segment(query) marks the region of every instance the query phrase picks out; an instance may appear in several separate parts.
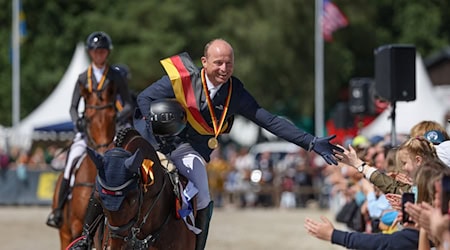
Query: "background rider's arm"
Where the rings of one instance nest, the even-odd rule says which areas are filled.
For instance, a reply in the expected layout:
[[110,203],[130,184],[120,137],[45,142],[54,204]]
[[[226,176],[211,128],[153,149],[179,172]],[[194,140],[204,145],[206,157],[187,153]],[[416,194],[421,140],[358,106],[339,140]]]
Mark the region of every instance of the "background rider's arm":
[[76,123],[79,118],[78,108],[81,97],[81,95],[79,86],[80,82],[78,81],[77,81],[74,88],[69,112],[70,112],[71,119],[74,125],[75,130],[77,128]]
[[118,90],[118,94],[119,94],[122,101],[123,107],[123,108],[117,115],[117,121],[122,122],[123,122],[129,118],[134,110],[134,105],[132,101],[131,95],[127,86],[126,83],[122,77],[119,77],[120,80],[117,80]]

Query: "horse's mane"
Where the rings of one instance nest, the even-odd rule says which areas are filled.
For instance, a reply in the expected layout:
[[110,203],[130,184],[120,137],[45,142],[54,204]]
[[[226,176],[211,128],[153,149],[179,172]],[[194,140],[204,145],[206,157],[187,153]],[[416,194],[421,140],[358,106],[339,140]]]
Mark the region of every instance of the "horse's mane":
[[118,131],[114,142],[116,147],[124,147],[132,138],[140,136],[139,132],[133,128],[129,127],[130,128],[125,128]]

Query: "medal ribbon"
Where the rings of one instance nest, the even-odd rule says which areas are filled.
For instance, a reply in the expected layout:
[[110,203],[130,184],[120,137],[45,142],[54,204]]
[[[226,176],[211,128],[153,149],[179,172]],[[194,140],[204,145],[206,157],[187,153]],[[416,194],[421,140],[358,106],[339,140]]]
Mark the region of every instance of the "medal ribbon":
[[217,119],[214,111],[212,102],[206,82],[204,69],[202,69],[201,74],[202,78],[202,82],[203,88],[205,93],[209,111],[211,116],[212,121],[214,130],[214,137],[217,138],[223,126],[228,109],[231,98],[232,88],[232,81],[230,77],[230,80],[228,94],[220,120],[219,124],[217,124]]
[[[87,74],[88,82],[88,86],[89,92],[92,92],[93,83],[92,82],[92,72],[93,70],[92,65],[93,64],[89,65]],[[105,69],[104,71],[101,79],[97,86],[97,90],[101,90],[106,79],[106,76],[108,72],[109,68],[110,67],[105,67]]]

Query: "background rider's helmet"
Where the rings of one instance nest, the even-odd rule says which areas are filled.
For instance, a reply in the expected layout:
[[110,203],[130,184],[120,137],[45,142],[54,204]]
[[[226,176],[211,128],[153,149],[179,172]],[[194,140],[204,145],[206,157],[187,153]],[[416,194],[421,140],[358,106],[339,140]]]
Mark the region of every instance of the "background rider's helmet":
[[152,101],[149,116],[152,126],[153,132],[155,135],[164,137],[177,135],[185,128],[187,120],[186,113],[184,109],[179,102],[175,99],[162,99],[160,100]]
[[88,37],[86,41],[86,49],[88,50],[99,49],[101,48],[111,50],[113,49],[112,41],[110,37],[107,33],[101,31],[98,31],[91,33]]

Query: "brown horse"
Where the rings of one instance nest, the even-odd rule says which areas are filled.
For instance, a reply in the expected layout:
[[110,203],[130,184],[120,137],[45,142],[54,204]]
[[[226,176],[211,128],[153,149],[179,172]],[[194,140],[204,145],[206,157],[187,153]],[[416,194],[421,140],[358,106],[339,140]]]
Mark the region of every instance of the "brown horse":
[[95,163],[98,169],[95,194],[101,202],[106,219],[107,232],[104,241],[111,250],[120,249],[181,249],[185,250],[194,249],[196,236],[192,231],[188,229],[183,220],[178,216],[177,212],[180,207],[178,196],[178,175],[174,172],[170,172],[162,165],[154,148],[134,129],[129,128],[120,131],[116,138],[116,148],[107,151],[104,156],[88,149],[88,153]]
[[[112,142],[115,136],[116,124],[115,120],[117,111],[116,112],[115,103],[117,90],[114,84],[105,84],[102,89],[90,91],[82,84],[80,84],[81,95],[85,101],[85,105],[84,118],[86,122],[85,133],[87,145],[102,154],[109,147],[113,145]],[[72,241],[81,235],[88,202],[94,187],[95,179],[97,173],[96,168],[91,159],[85,154],[78,160],[79,167],[74,167],[74,174],[75,178],[73,186],[71,188],[71,199],[68,199],[63,210],[63,224],[59,230],[61,249],[65,249]],[[53,200],[53,208],[56,206],[60,183],[62,179],[63,172],[58,180]]]

